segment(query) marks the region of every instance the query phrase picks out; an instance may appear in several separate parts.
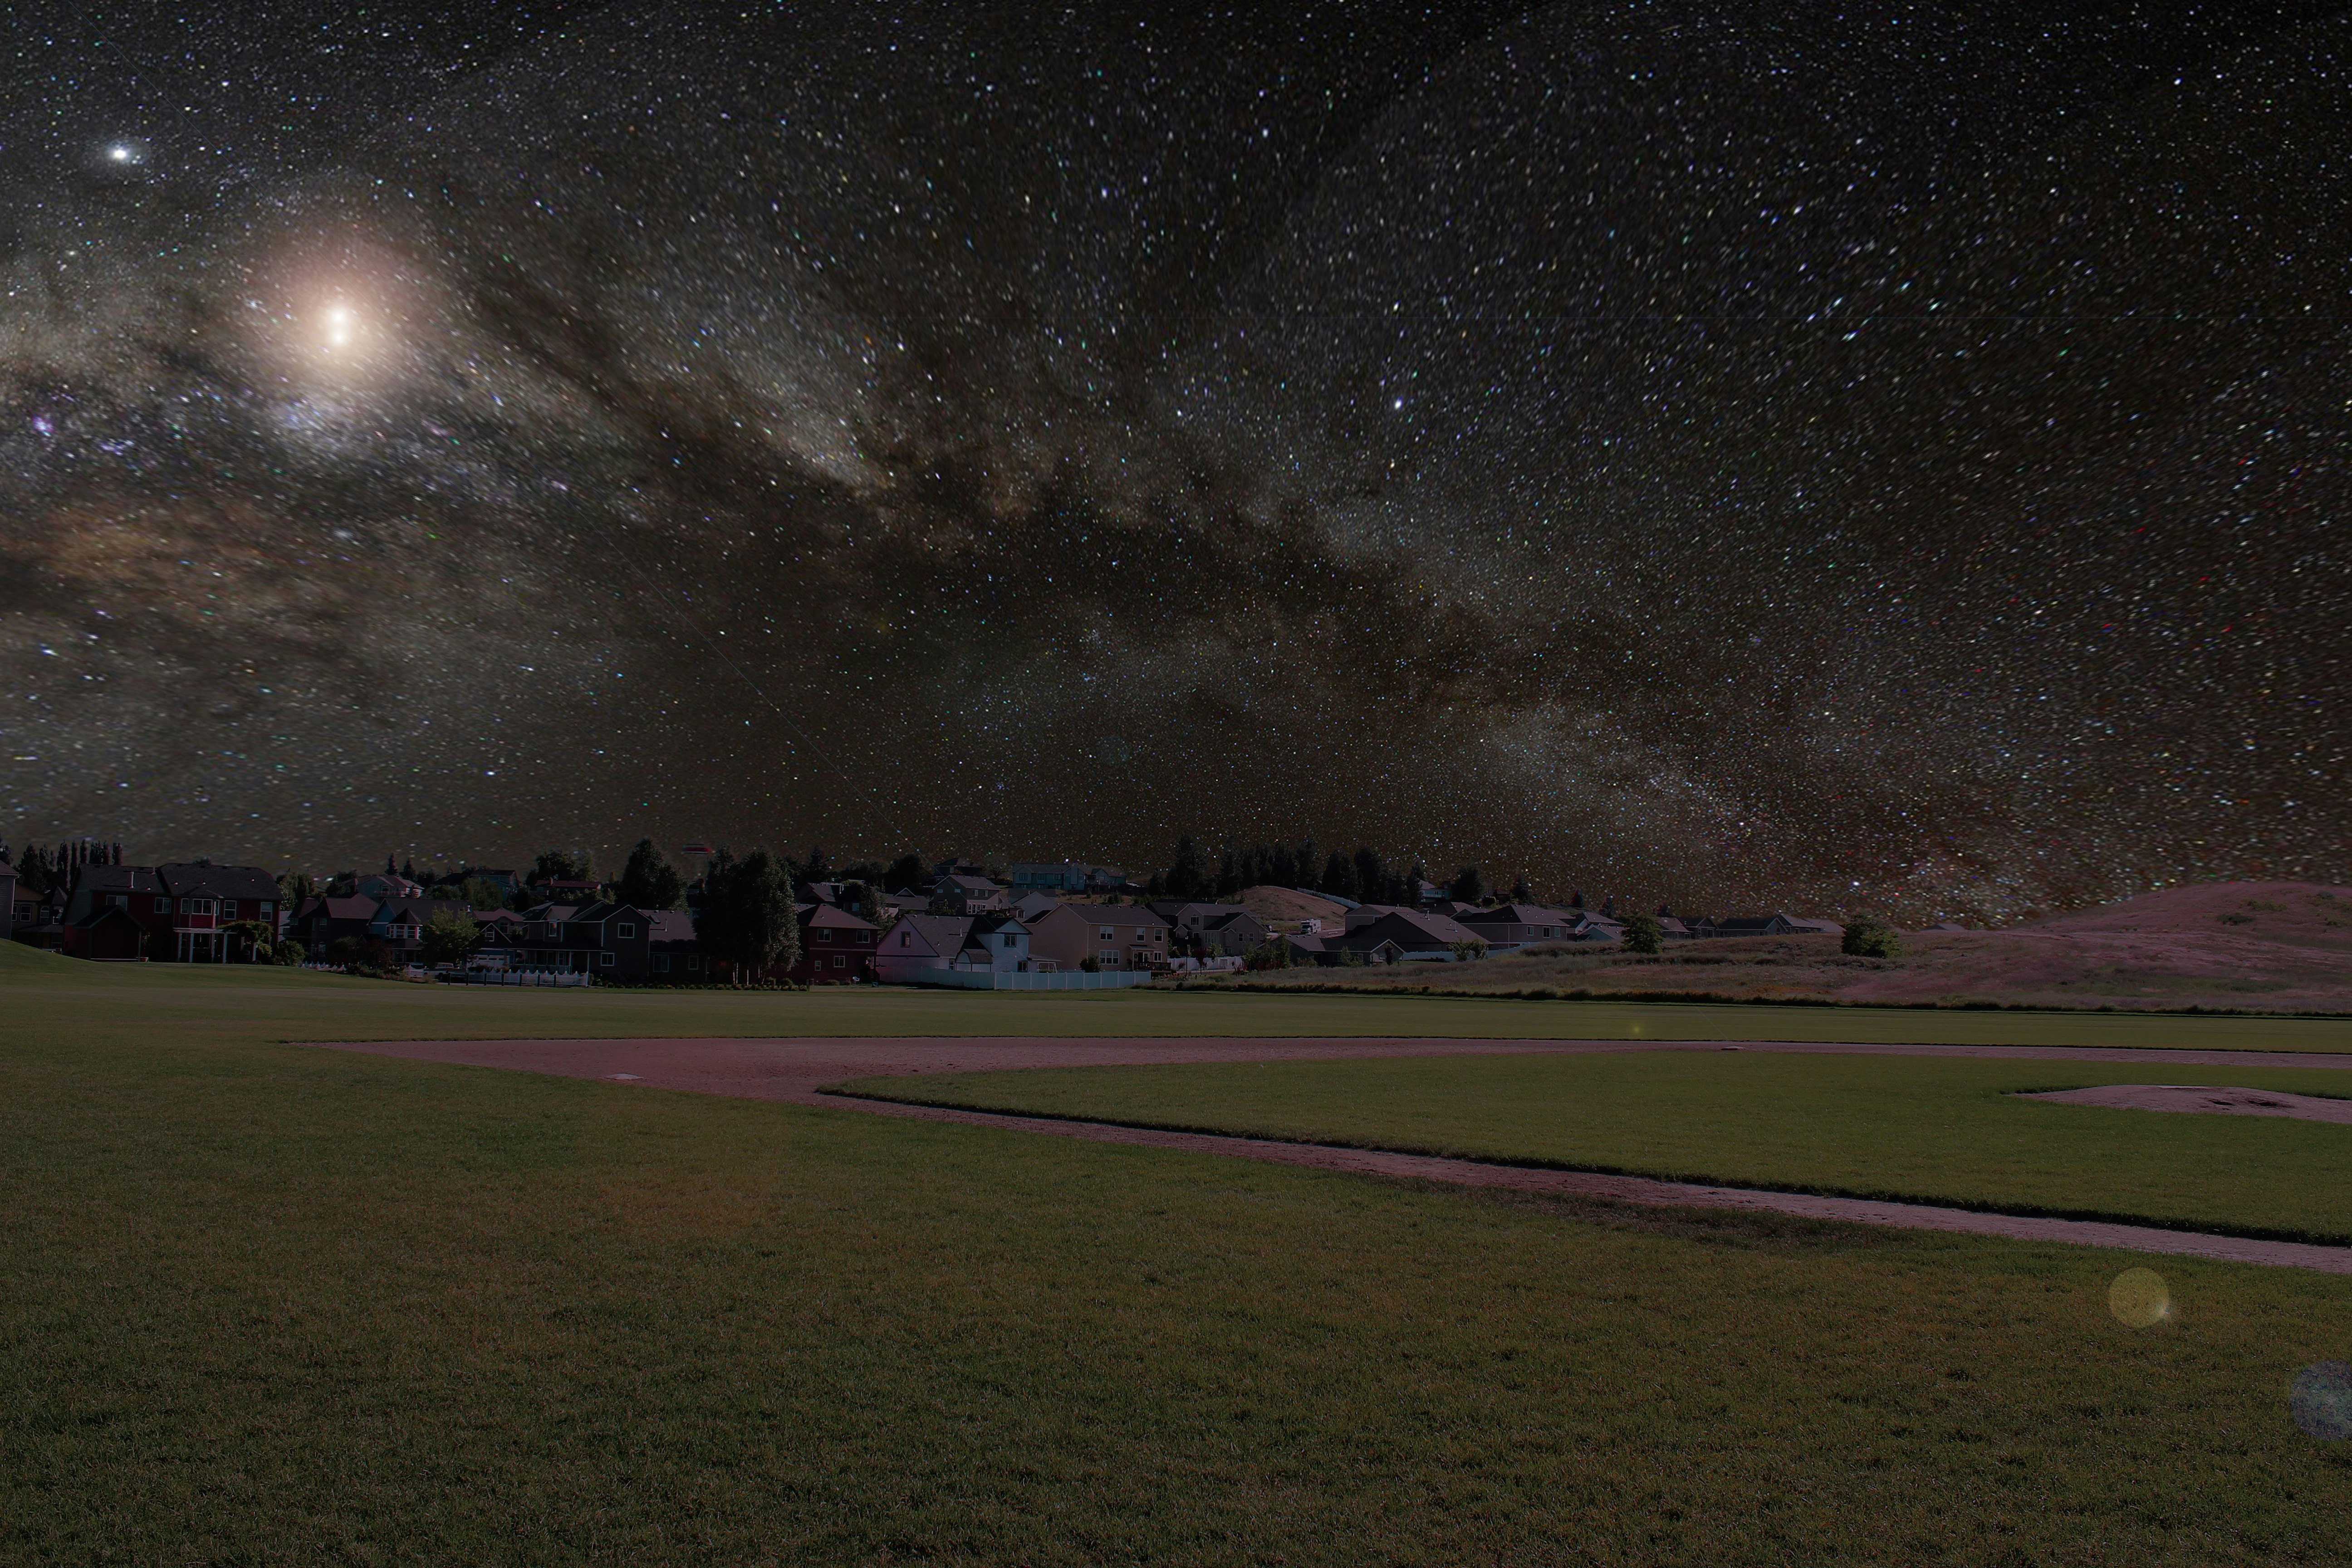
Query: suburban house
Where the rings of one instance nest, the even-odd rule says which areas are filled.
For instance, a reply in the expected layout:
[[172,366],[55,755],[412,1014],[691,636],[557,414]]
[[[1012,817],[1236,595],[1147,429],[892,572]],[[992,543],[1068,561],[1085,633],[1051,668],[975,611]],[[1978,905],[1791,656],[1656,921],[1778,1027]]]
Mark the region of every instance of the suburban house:
[[1008,906],[1004,889],[983,877],[958,874],[940,878],[931,890],[932,900],[943,902],[957,914],[968,915],[1002,911]]
[[246,956],[246,945],[229,927],[258,921],[274,935],[278,930],[283,900],[273,876],[256,867],[215,867],[202,861],[153,867],[84,866],[78,870],[62,921],[62,948],[69,956],[89,959],[220,963]]
[[1025,922],[1030,933],[1030,951],[1035,957],[1053,961],[1063,970],[1078,970],[1087,959],[1093,958],[1101,969],[1145,969],[1163,963],[1168,955],[1169,925],[1155,910],[1145,906],[1063,903]]
[[1013,898],[1008,910],[1027,924],[1034,924],[1035,920],[1058,905],[1060,900],[1053,892],[1034,889]]
[[1843,935],[1843,927],[1836,922],[1791,917],[1780,912],[1763,916],[1734,917],[1703,922],[1697,932],[1703,937],[1720,938],[1811,934]]
[[946,969],[963,947],[976,918],[969,916],[936,916],[918,913],[904,915],[890,929],[881,945],[876,949],[872,963],[878,979],[893,984],[920,984],[924,972]]
[[1493,952],[1512,951],[1534,942],[1565,940],[1579,916],[1530,905],[1507,904],[1484,909],[1462,905],[1450,918],[1486,940]]
[[1055,863],[1017,864],[1010,868],[1009,878],[1013,890],[1048,889],[1058,892],[1108,892],[1124,889],[1126,875],[1118,868],[1065,861]]
[[359,895],[381,900],[387,900],[422,897],[425,889],[414,880],[393,872],[376,872],[356,878],[355,887]]
[[1475,944],[1484,951],[1486,937],[1445,915],[1392,908],[1360,923],[1356,917],[1371,910],[1371,905],[1349,911],[1349,930],[1338,939],[1323,939],[1324,951],[1336,956],[1354,952],[1370,963],[1453,961],[1457,958],[1456,944]]
[[471,914],[462,906],[432,900],[421,896],[411,895],[380,900],[369,921],[367,934],[389,946],[411,955],[420,946],[423,928],[437,910],[455,910],[461,914]]
[[801,956],[791,971],[792,979],[807,984],[849,983],[867,978],[872,973],[872,962],[881,932],[877,927],[825,901],[801,906],[798,912]]
[[647,927],[649,954],[647,977],[657,983],[697,984],[708,979],[708,966],[689,915],[684,910],[644,910]]
[[948,967],[964,972],[1027,973],[1036,968],[1053,969],[1052,960],[1033,960],[1030,931],[1019,921],[1006,914],[978,917],[971,921],[961,948],[954,955]]
[[314,958],[320,958],[335,941],[344,937],[367,938],[380,901],[373,897],[330,895],[311,898],[299,906],[289,925],[288,933],[306,945]]
[[1264,943],[1269,932],[1265,923],[1240,905],[1164,900],[1149,906],[1164,917],[1173,932],[1228,956],[1241,956]]

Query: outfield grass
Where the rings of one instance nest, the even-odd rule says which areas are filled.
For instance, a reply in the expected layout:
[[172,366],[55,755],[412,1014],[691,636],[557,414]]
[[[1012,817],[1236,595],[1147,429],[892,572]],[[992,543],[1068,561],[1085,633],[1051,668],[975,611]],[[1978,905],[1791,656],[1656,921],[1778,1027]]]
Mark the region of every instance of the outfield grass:
[[166,1031],[182,1042],[260,1037],[288,1040],[678,1036],[1386,1036],[1515,1038],[1780,1040],[1850,1043],[2034,1044],[2352,1052],[2352,1020],[1551,1001],[1161,991],[1026,994],[844,986],[803,992],[501,989],[417,984],[271,968],[85,964],[0,942],[0,1035],[15,997],[38,994],[44,1006],[81,1009],[103,1026]]
[[1718,1051],[1091,1068],[867,1079],[845,1087],[858,1093],[970,1108],[1536,1163],[1694,1181],[2091,1218],[2115,1218],[2254,1236],[2352,1244],[2352,1127],[2285,1119],[2131,1111],[2021,1100],[2014,1092],[2131,1082],[2204,1082],[2352,1098],[2352,1071]]
[[113,993],[13,990],[0,1005],[0,1555],[21,1562],[794,1562],[1654,1564],[2319,1562],[2341,1555],[2352,1455],[2296,1432],[2284,1396],[2299,1366],[2352,1352],[2344,1279],[2164,1259],[2179,1316],[2147,1331],[2122,1328],[2105,1305],[2115,1273],[2149,1259],[2058,1247],[1487,1198],[1176,1152],[274,1046],[289,1016],[327,1035],[380,1032],[385,988],[351,985],[255,1023],[204,1015],[192,1037],[156,1027],[164,998],[205,994],[133,975]]

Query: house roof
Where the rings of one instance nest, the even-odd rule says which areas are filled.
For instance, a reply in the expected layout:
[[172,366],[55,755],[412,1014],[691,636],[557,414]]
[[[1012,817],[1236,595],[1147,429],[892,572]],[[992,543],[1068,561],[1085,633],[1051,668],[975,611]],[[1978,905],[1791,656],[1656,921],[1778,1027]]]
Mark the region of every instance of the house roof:
[[805,928],[820,927],[870,931],[877,931],[878,927],[830,903],[819,903],[801,907],[799,913],[800,923]]
[[350,896],[318,896],[306,902],[298,912],[297,919],[312,918],[322,913],[331,920],[369,921],[373,919],[379,902],[376,899],[353,895]]
[[951,875],[941,879],[938,885],[939,890],[952,890],[969,893],[999,893],[1004,890],[996,884],[985,878],[964,875]]
[[197,863],[173,863],[155,867],[155,877],[171,894],[177,897],[195,896],[226,899],[276,900],[282,896],[273,875],[258,868],[212,866]]
[[679,910],[645,911],[650,941],[656,942],[692,942],[696,935],[690,915]]
[[1202,920],[1198,930],[1204,933],[1231,930],[1244,920],[1258,924],[1255,918],[1249,910],[1235,909]]
[[153,892],[161,889],[152,868],[131,866],[85,866],[79,869],[75,884],[77,888],[97,892]]
[[908,914],[892,928],[894,935],[911,935],[913,942],[895,942],[889,944],[889,951],[911,951],[917,946],[932,954],[951,954],[960,950],[976,920],[970,916],[936,916],[926,914]]
[[1573,925],[1581,912],[1560,911],[1528,904],[1507,904],[1455,915],[1454,919],[1465,925],[1496,924],[1545,924]]
[[480,925],[513,926],[523,923],[523,916],[505,908],[487,910],[472,911],[474,920]]
[[1377,920],[1358,928],[1340,940],[1345,947],[1365,942],[1394,942],[1407,951],[1448,948],[1457,942],[1486,942],[1487,938],[1444,915],[1392,909]]

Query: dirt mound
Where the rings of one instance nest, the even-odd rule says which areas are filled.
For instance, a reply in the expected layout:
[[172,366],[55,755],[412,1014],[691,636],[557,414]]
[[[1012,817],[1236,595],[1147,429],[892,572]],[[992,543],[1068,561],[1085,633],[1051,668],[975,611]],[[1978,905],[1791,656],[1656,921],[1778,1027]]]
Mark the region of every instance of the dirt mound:
[[2017,1097],[2077,1105],[2162,1111],[2284,1117],[2352,1125],[2352,1100],[2239,1088],[2189,1085],[2120,1085],[2027,1094]]
[[1294,921],[1313,919],[1338,921],[1345,915],[1345,906],[1335,900],[1296,889],[1268,884],[1246,889],[1237,896],[1236,902],[1262,920]]
[[2352,888],[2294,882],[2231,882],[2164,889],[2115,904],[2077,911],[2011,929],[2019,931],[2122,934],[2223,934],[2291,942],[2352,953]]

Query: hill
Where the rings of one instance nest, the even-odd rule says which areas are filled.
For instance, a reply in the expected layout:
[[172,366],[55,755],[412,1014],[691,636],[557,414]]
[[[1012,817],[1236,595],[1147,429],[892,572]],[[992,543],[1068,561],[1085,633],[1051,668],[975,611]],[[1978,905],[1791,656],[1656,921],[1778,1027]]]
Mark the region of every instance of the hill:
[[1391,969],[1298,971],[1278,977],[1277,984],[1339,984],[1372,989],[1430,986],[1505,992],[1548,987],[1615,996],[1699,994],[1740,1000],[1813,998],[1857,1003],[1984,1003],[2060,1007],[2168,1008],[2202,1006],[2286,1011],[2352,1012],[2352,889],[2302,882],[2210,884],[2157,891],[2133,900],[1997,931],[1907,933],[1904,958],[1887,961],[1846,957],[1834,938],[1811,936],[1728,940],[1677,944],[1655,958],[1566,948],[1531,950],[1459,968],[1418,964]]

